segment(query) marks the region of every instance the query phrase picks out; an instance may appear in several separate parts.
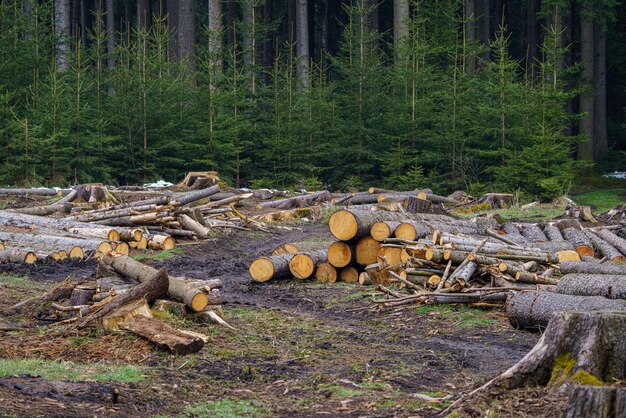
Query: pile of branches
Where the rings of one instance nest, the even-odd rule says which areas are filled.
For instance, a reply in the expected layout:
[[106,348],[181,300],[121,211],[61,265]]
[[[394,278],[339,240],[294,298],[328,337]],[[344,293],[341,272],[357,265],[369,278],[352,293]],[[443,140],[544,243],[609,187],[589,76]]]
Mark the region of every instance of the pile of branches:
[[80,279],[69,277],[40,296],[18,302],[4,311],[6,317],[22,318],[27,317],[37,322],[23,322],[0,326],[0,331],[24,329],[41,323],[63,328],[68,331],[84,329],[88,327],[100,327],[106,330],[131,332],[175,354],[185,354],[198,352],[209,338],[193,331],[184,331],[169,326],[153,315],[153,311],[170,313],[203,322],[215,322],[228,326],[221,318],[221,281],[217,279],[201,279],[170,276],[164,269],[158,270],[118,253],[110,252],[101,258],[95,280]]

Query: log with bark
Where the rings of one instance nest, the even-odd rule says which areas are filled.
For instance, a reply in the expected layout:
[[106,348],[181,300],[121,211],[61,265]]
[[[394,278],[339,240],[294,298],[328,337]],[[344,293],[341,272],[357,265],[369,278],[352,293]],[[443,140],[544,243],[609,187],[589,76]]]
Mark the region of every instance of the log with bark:
[[545,234],[549,241],[560,241],[564,240],[564,238],[560,230],[560,229],[553,225],[546,225],[543,230],[544,234]]
[[596,231],[597,235],[609,244],[618,250],[622,255],[626,256],[626,239],[620,237],[614,233],[606,229],[600,229],[602,230]]
[[[194,280],[183,277],[176,277],[170,276],[169,279],[168,295],[173,299],[184,303],[194,311],[197,312],[204,310],[209,302],[209,298],[205,291],[206,282],[201,280]],[[102,260],[103,264],[110,267],[118,273],[142,283],[149,280],[156,275],[157,270],[127,256],[112,253],[108,253],[103,256]]]
[[282,254],[268,257],[261,257],[254,260],[249,267],[249,273],[252,279],[259,282],[265,282],[271,279],[286,277],[290,275],[289,262],[294,255],[291,253]]
[[380,242],[385,240],[394,236],[396,228],[403,222],[400,221],[381,221],[373,224],[370,230],[370,235],[376,240]]
[[522,228],[521,233],[528,241],[535,243],[548,241],[547,237],[541,228],[536,224],[528,223],[524,223],[526,224],[522,224]]
[[566,261],[560,264],[560,269],[563,274],[581,273],[598,275],[596,274],[615,275],[626,275],[626,263],[618,262],[620,263],[591,263],[583,261]]
[[256,207],[263,208],[267,208],[290,209],[294,207],[304,207],[311,206],[318,202],[324,202],[330,200],[332,196],[329,191],[326,190],[300,196],[278,200],[269,201],[261,203]]
[[626,262],[626,257],[620,251],[603,239],[592,230],[584,230],[583,232],[586,236],[591,242],[594,248],[595,252],[601,254],[603,258],[612,261]]
[[593,418],[616,417],[626,417],[626,389],[622,387],[592,386],[575,386],[571,391],[569,396],[567,406],[562,418]]
[[575,273],[563,275],[559,281],[556,289],[557,293],[581,296],[602,296],[611,299],[626,299],[626,274],[622,275],[594,274]]
[[36,252],[30,251],[26,249],[18,248],[12,248],[0,250],[0,264],[9,263],[21,263],[32,264],[37,261],[38,257]]
[[570,242],[575,246],[575,251],[581,256],[587,256],[594,257],[595,253],[593,249],[593,244],[589,239],[582,231],[572,227],[564,229],[561,231],[565,239]]
[[54,302],[69,298],[71,296],[72,292],[78,283],[73,281],[71,276],[70,276],[41,295],[28,299],[23,300],[5,310],[9,314],[20,314],[29,313],[30,315],[34,315],[38,314],[42,306],[47,302]]
[[287,243],[281,244],[272,251],[270,255],[277,255],[287,253],[291,253],[306,252],[315,251],[319,250],[326,249],[332,244],[332,241],[321,240],[323,241],[310,241]]
[[514,328],[536,331],[540,330],[546,327],[553,313],[558,312],[593,311],[609,310],[618,311],[626,311],[626,301],[619,299],[609,299],[599,296],[578,296],[547,292],[530,291],[511,294],[508,299],[506,305],[506,311],[509,321]]
[[72,192],[72,189],[60,189],[38,188],[0,188],[0,195],[22,195],[26,196],[30,195],[45,196],[59,196],[66,195]]
[[316,266],[327,261],[327,250],[320,250],[316,251],[296,253],[289,262],[289,270],[294,277],[298,279],[307,279],[313,276],[316,270]]
[[353,209],[343,209],[332,214],[329,220],[329,229],[333,236],[342,241],[349,241],[358,239],[368,235],[374,223],[382,221],[403,221],[407,220],[424,221],[432,221],[437,220],[446,222],[453,219],[445,215],[423,214],[412,214],[382,211],[357,210]]
[[184,206],[189,204],[194,203],[202,199],[207,198],[220,192],[220,187],[217,185],[216,185],[203,189],[182,194],[177,196],[172,200],[170,201],[170,205],[176,207]]

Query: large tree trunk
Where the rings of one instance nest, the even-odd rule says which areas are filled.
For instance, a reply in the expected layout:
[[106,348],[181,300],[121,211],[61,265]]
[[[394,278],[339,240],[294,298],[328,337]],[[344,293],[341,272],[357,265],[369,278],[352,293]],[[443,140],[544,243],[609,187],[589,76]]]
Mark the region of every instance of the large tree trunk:
[[626,390],[622,387],[590,386],[575,386],[569,394],[568,404],[562,418],[594,418],[617,417],[622,417],[626,416]]
[[599,160],[608,149],[607,124],[607,106],[606,102],[607,98],[606,71],[606,31],[599,23],[595,23],[594,28],[594,74],[593,85],[596,91],[594,98],[593,107],[594,111],[593,116],[593,151],[594,161]]
[[581,296],[602,296],[611,299],[626,299],[626,275],[610,275],[602,274],[594,275],[577,273],[579,274],[569,274],[562,276],[557,285],[557,293]]
[[54,29],[56,40],[56,60],[57,70],[60,72],[64,72],[68,70],[69,66],[70,34],[70,0],[55,0],[54,15]]
[[541,330],[546,327],[553,313],[558,312],[593,311],[607,310],[622,311],[626,311],[626,301],[619,299],[609,299],[599,296],[577,296],[546,292],[529,291],[509,295],[506,305],[506,311],[509,321],[513,327],[533,331]]
[[179,45],[180,57],[187,60],[189,70],[192,75],[195,70],[195,55],[194,51],[195,41],[195,19],[194,0],[179,0],[179,22],[178,27]]
[[601,263],[592,263],[580,261],[566,261],[560,264],[560,269],[563,274],[578,273],[595,274],[618,275],[626,275],[626,263],[615,263],[611,264],[607,263],[599,264]]
[[209,41],[209,52],[211,65],[216,66],[217,70],[221,70],[221,57],[223,29],[222,18],[223,20],[222,7],[222,0],[208,0],[208,19]]
[[580,160],[592,161],[594,157],[594,140],[593,136],[594,112],[594,101],[593,88],[592,84],[594,80],[594,29],[593,18],[588,10],[582,10],[580,19],[581,29],[580,35],[581,41],[581,52],[582,80],[585,86],[585,90],[581,92],[579,101],[580,103],[580,112],[582,116],[579,122],[579,133],[585,137],[584,141],[579,143],[577,157]]
[[170,59],[179,57],[178,30],[179,20],[179,0],[167,0],[167,25],[169,33],[168,48],[168,55]]
[[309,50],[309,35],[308,12],[308,0],[296,0],[296,20],[297,42],[297,65],[301,88],[305,89],[309,87],[309,61],[310,57]]
[[408,34],[409,16],[409,4],[408,0],[394,0],[394,26],[393,30],[394,40],[394,46],[396,50],[396,56],[398,56],[399,48],[402,41],[406,38]]

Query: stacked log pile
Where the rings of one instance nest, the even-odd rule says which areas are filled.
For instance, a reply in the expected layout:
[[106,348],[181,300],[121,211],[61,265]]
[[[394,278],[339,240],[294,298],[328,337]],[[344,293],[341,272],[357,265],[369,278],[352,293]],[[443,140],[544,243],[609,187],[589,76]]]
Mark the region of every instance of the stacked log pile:
[[540,329],[545,327],[552,313],[564,310],[626,310],[626,227],[607,227],[585,228],[576,220],[567,219],[545,224],[487,221],[483,218],[461,220],[445,215],[415,213],[349,208],[336,211],[329,219],[329,229],[336,241],[329,243],[321,242],[301,248],[296,244],[284,244],[271,255],[254,260],[249,269],[250,276],[259,283],[278,278],[293,277],[297,279],[315,278],[321,282],[333,283],[339,280],[376,286],[379,297],[373,301],[376,309],[398,309],[417,304],[461,303],[482,306],[505,306],[512,326],[526,329]]
[[[122,203],[121,194],[126,200],[134,193],[145,193],[124,191],[114,194],[103,185],[78,185],[58,201],[48,205],[0,211],[0,263],[11,262],[31,263],[47,260],[59,260],[67,258],[82,259],[90,257],[100,258],[109,251],[128,255],[131,249],[169,250],[175,247],[177,239],[205,239],[212,235],[213,231],[228,228],[246,229],[250,226],[262,227],[260,223],[247,219],[235,209],[236,204],[252,197],[253,193],[233,194],[223,194],[217,184],[197,189],[191,186],[188,192],[165,191],[154,193],[148,198]],[[199,179],[191,185],[204,184]]]
[[68,278],[41,295],[20,302],[6,309],[4,316],[22,320],[22,328],[33,324],[23,323],[25,317],[43,323],[65,327],[69,332],[95,326],[116,332],[123,331],[133,333],[175,354],[186,354],[198,352],[209,338],[192,331],[179,330],[161,321],[164,315],[178,315],[201,322],[213,322],[228,326],[221,318],[221,281],[217,279],[205,279],[171,276],[164,269],[158,270],[116,252],[108,252],[101,258],[95,281]]

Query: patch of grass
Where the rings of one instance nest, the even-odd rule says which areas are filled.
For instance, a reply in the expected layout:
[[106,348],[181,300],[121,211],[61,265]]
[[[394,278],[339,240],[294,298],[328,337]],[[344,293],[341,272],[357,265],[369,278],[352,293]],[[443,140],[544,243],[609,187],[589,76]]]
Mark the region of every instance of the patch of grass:
[[20,359],[16,360],[6,359],[0,359],[0,377],[5,377],[23,375],[41,376],[45,380],[95,380],[99,382],[107,382],[111,381],[120,382],[137,382],[144,379],[141,368],[134,366],[126,365],[80,364],[69,362],[58,362],[50,360],[32,359]]
[[440,305],[424,305],[416,308],[416,313],[423,315],[434,315],[443,318],[454,320],[457,327],[462,329],[489,326],[497,322],[493,319],[485,317],[486,313],[480,309],[464,306]]
[[21,287],[26,287],[28,288],[33,287],[34,283],[26,276],[21,276],[10,274],[0,274],[0,285],[4,285],[14,287],[20,286]]
[[172,259],[179,255],[184,253],[183,249],[179,248],[174,248],[170,250],[159,251],[155,252],[146,252],[131,254],[131,258],[132,258],[138,261],[149,260],[160,261],[164,261]]
[[387,384],[383,382],[365,382],[361,383],[361,387],[380,391],[386,391],[390,390],[390,386]]
[[183,416],[197,418],[226,418],[249,417],[257,417],[265,415],[261,409],[253,405],[249,401],[225,399],[214,401],[201,404],[187,409]]
[[362,395],[364,392],[360,390],[352,389],[347,388],[339,385],[331,385],[323,387],[323,390],[331,392],[334,397],[340,398],[344,398]]
[[595,207],[597,212],[602,213],[614,208],[619,205],[626,204],[626,189],[611,189],[607,190],[598,190],[579,195],[573,198],[579,205],[587,205]]
[[331,215],[341,209],[341,206],[331,205],[323,208],[323,209],[320,216],[321,217],[321,221],[324,225],[328,225],[329,217],[330,219]]
[[515,219],[520,220],[531,220],[536,221],[553,219],[555,217],[563,213],[563,209],[550,206],[538,206],[527,209],[522,209],[519,207],[511,207],[503,209],[486,210],[469,213],[454,213],[461,217],[471,218],[477,216],[496,213],[500,215],[502,219],[507,220]]

